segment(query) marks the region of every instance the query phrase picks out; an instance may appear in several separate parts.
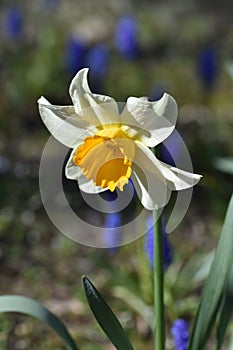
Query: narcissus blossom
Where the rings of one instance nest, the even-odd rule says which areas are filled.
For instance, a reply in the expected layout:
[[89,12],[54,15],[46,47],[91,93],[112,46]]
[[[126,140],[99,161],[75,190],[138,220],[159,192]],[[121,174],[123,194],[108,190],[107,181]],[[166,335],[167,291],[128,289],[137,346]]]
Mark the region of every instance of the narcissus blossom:
[[165,93],[161,99],[151,103],[145,98],[129,97],[124,107],[120,113],[117,102],[111,97],[92,93],[88,85],[87,76],[89,70],[85,68],[79,71],[73,79],[69,90],[73,106],[52,106],[43,96],[39,100],[39,110],[43,121],[50,132],[58,141],[73,149],[66,165],[65,172],[67,178],[77,180],[81,190],[88,193],[98,193],[108,190],[113,191],[118,188],[122,191],[124,187],[131,179],[143,206],[149,210],[156,209],[165,205],[172,190],[183,190],[195,185],[202,176],[177,169],[158,160],[149,147],[155,147],[169,136],[174,129],[177,117],[177,105],[173,97]]

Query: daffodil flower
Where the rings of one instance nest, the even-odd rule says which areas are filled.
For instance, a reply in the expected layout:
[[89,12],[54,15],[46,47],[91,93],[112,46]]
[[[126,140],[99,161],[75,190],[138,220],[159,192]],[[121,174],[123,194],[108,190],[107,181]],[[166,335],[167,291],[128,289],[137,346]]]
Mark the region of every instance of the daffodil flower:
[[87,77],[88,69],[82,69],[76,74],[71,83],[69,91],[73,104],[72,106],[53,106],[42,96],[38,101],[40,114],[44,123],[54,138],[66,146],[73,149],[66,165],[65,172],[67,178],[77,180],[81,190],[88,193],[98,193],[108,190],[113,191],[117,188],[122,191],[124,187],[131,179],[142,204],[146,209],[151,210],[164,206],[167,201],[172,190],[183,190],[195,185],[202,176],[181,170],[166,164],[157,159],[149,147],[154,147],[166,139],[174,130],[177,117],[177,105],[173,97],[165,93],[161,99],[155,102],[150,102],[145,98],[129,97],[121,113],[115,100],[110,97],[92,93],[88,85]]

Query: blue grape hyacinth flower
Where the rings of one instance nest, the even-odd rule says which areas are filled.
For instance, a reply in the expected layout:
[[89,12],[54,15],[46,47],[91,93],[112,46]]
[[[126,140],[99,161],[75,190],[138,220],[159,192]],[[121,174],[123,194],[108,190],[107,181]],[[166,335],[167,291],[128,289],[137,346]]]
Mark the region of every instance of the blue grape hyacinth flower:
[[161,146],[160,152],[161,160],[166,163],[175,167],[176,165],[175,159],[176,160],[180,156],[182,149],[182,144],[181,144],[179,135],[175,130],[164,142]]
[[175,350],[186,350],[188,347],[189,337],[188,324],[185,320],[180,318],[181,319],[177,319],[173,324],[171,328],[171,334],[172,334],[175,346]]
[[105,45],[101,44],[97,44],[89,50],[86,60],[86,64],[90,69],[90,73],[95,79],[99,79],[104,78],[107,70],[109,58],[109,51],[107,47]]
[[198,71],[199,77],[204,87],[208,89],[212,88],[216,80],[218,73],[218,60],[217,53],[215,49],[207,46],[200,52],[198,59]]
[[136,19],[132,16],[124,16],[119,19],[119,20],[116,26],[115,35],[115,44],[117,49],[124,58],[128,60],[132,60],[136,58],[138,55],[139,50],[138,43],[138,25]]
[[110,213],[108,214],[104,223],[103,234],[103,240],[110,253],[114,253],[117,251],[121,241],[121,229],[122,221],[121,214],[118,212],[113,212],[115,213]]
[[17,6],[12,6],[7,9],[5,15],[5,33],[8,38],[13,39],[17,39],[21,36],[23,27],[23,16],[21,8]]
[[[148,217],[146,221],[146,225],[148,229],[145,238],[145,242],[144,249],[149,261],[151,268],[155,267],[154,266],[154,224],[153,217],[152,215]],[[167,239],[167,235],[165,229],[165,220],[163,216],[162,219],[162,235],[163,255],[164,269],[166,270],[171,263],[172,261],[172,249]]]
[[66,65],[68,72],[72,75],[76,74],[77,72],[85,66],[86,45],[85,44],[81,39],[71,36],[68,41],[66,49]]

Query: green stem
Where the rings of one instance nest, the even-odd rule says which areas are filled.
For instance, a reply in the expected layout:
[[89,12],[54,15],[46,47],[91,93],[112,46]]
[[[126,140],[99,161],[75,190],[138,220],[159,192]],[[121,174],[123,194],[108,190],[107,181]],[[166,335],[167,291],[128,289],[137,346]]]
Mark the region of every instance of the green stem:
[[163,260],[162,237],[162,225],[161,216],[157,220],[157,214],[158,213],[154,212],[154,218],[155,222],[154,229],[154,267],[153,271],[154,285],[154,302],[155,324],[155,350],[165,350],[165,330],[164,309],[164,303],[163,299],[164,289],[164,281]]

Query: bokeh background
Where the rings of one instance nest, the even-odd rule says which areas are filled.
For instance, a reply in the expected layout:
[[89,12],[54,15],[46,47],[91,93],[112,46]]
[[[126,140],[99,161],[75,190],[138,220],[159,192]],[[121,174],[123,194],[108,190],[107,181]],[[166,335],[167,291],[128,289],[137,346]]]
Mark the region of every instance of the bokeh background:
[[[115,249],[96,249],[79,245],[73,242],[57,231],[48,218],[40,198],[38,175],[41,154],[49,135],[38,114],[37,99],[43,94],[52,104],[70,104],[68,89],[71,79],[80,68],[90,67],[90,84],[92,91],[112,96],[118,101],[125,101],[128,96],[148,96],[152,100],[159,99],[165,90],[174,96],[179,106],[178,130],[185,141],[191,156],[195,172],[205,175],[195,188],[191,205],[184,220],[168,238],[172,253],[165,274],[165,293],[167,336],[167,349],[174,349],[170,328],[175,318],[184,318],[190,325],[197,307],[202,286],[208,270],[214,248],[219,237],[226,207],[232,191],[233,111],[233,41],[232,2],[226,0],[218,1],[162,1],[115,1],[35,0],[24,2],[2,0],[0,6],[0,86],[0,294],[22,294],[40,300],[63,320],[83,350],[113,349],[90,314],[81,285],[81,276],[86,273],[101,291],[119,317],[136,349],[152,349],[153,337],[148,323],[150,308],[139,307],[140,302],[152,306],[152,279],[150,261],[145,253],[144,237],[126,246]],[[63,349],[61,342],[55,334],[39,322],[19,315],[0,315],[0,349]],[[64,187],[78,214],[93,223],[102,227],[107,240],[111,240],[105,227],[119,226],[119,240],[121,236],[120,224],[128,219],[125,213],[109,218],[100,213],[91,211],[83,202],[75,183],[64,178]],[[130,214],[134,215],[140,206],[136,199],[130,208]],[[170,155],[165,151],[161,155],[165,161],[172,163]],[[176,140],[171,138],[174,151],[180,153]],[[214,337],[209,342],[209,349],[214,349]]]

